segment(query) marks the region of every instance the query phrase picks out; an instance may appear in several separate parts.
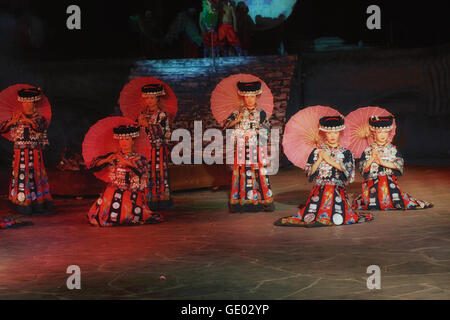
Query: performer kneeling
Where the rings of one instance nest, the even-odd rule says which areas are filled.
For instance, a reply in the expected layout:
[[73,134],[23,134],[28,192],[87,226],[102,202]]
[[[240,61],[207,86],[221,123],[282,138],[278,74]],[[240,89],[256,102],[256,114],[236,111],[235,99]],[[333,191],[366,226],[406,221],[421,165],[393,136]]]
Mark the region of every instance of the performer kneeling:
[[124,125],[114,128],[114,138],[118,139],[121,152],[111,153],[96,158],[91,162],[90,167],[91,171],[101,170],[109,165],[110,175],[110,182],[106,189],[90,210],[88,214],[88,218],[91,224],[102,227],[107,226],[128,225],[151,224],[162,222],[163,218],[160,214],[152,212],[147,206],[144,192],[148,181],[148,169],[147,160],[139,154],[134,152],[134,138],[139,136],[139,127],[130,125]]
[[340,116],[327,116],[320,119],[320,124],[319,129],[326,143],[313,150],[309,156],[305,170],[310,182],[315,182],[305,206],[300,207],[296,215],[280,219],[275,222],[275,225],[282,226],[302,226],[309,227],[330,226],[348,224],[369,221],[373,219],[371,215],[364,216],[352,210],[345,189],[345,185],[353,181],[355,166],[353,157],[351,152],[340,145],[339,142],[340,131],[344,130],[344,119]]
[[362,194],[353,202],[353,208],[361,210],[397,210],[423,209],[433,207],[432,203],[416,199],[401,190],[398,184],[398,177],[403,174],[404,161],[400,153],[395,146],[388,141],[389,134],[393,128],[393,116],[378,117],[374,116],[369,119],[370,129],[374,137],[374,143],[366,149],[362,154],[359,164],[360,171],[364,179],[362,186]]
[[17,100],[22,103],[21,110],[14,113],[11,119],[0,123],[0,133],[6,133],[10,132],[11,137],[14,142],[13,174],[10,185],[9,192],[9,199],[15,205],[18,212],[25,214],[30,214],[34,212],[42,212],[50,210],[53,206],[47,175],[44,165],[42,149],[48,142],[46,134],[47,126],[47,121],[43,116],[36,112],[36,102],[41,100],[41,90],[38,88],[24,88],[17,92],[18,96]]

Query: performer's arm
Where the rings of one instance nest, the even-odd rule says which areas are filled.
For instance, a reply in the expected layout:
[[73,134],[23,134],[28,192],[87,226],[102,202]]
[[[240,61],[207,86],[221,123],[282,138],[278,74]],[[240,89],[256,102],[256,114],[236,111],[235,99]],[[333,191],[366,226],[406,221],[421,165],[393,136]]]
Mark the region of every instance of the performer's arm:
[[270,123],[267,118],[266,112],[263,109],[260,113],[260,129],[257,130],[257,133],[260,134],[261,139],[265,142],[267,142],[268,138],[269,131],[271,126]]
[[392,148],[395,148],[395,158],[391,161],[381,160],[380,158],[379,164],[384,167],[394,170],[394,174],[398,176],[400,176],[403,174],[404,162],[403,158],[398,150],[394,147]]
[[1,123],[0,124],[0,133],[5,133],[9,132],[12,126],[16,125],[18,121],[20,118],[21,113],[15,113],[11,119],[6,121],[4,121]]
[[322,156],[323,160],[329,164],[336,169],[342,172],[346,169],[343,169],[341,163],[340,163],[333,159],[330,155],[325,152],[322,152]]
[[242,117],[242,113],[239,113],[236,117],[236,113],[234,112],[229,116],[225,122],[225,124],[224,129],[233,128],[234,128],[235,125],[240,122]]
[[[367,156],[367,152],[369,152],[365,150],[362,154],[358,161],[358,164],[360,173],[364,179],[367,179],[369,175],[369,171],[366,167],[366,165],[368,161]],[[369,167],[370,169],[370,166]]]
[[109,153],[103,156],[100,156],[92,160],[88,167],[88,170],[93,172],[102,170],[104,168],[109,165],[113,165],[115,158],[116,160],[116,155],[113,153]]
[[[323,160],[322,156],[323,152],[322,150],[315,149],[309,156],[307,164],[305,168],[307,174],[311,179],[316,172],[320,164]],[[313,159],[317,158],[316,159],[316,160]]]
[[235,15],[235,11],[233,7],[229,7],[231,8],[231,12],[233,23],[233,27],[235,32],[239,31],[237,29],[237,20]]
[[[372,149],[371,155],[370,157],[365,163],[363,167],[363,171],[364,173],[368,173],[372,164],[375,160],[377,152],[376,150]],[[364,153],[364,157],[366,157],[365,151]]]
[[144,127],[147,128],[148,126],[148,122],[143,113],[140,113],[136,121],[139,125]]
[[47,123],[46,119],[42,116],[40,116],[33,119],[29,119],[30,123],[30,124],[35,131],[40,132],[45,132],[47,128]]
[[397,167],[393,162],[389,161],[385,161],[381,160],[379,163],[381,166],[392,169],[397,169]]
[[338,162],[339,163],[341,168],[341,172],[340,176],[342,181],[345,181],[350,183],[353,182],[355,173],[355,161],[353,155],[350,150],[347,150],[343,153],[344,157],[343,159],[339,159]]
[[12,120],[7,120],[0,123],[0,133],[6,133],[10,131],[12,124],[13,126]]
[[133,161],[133,166],[128,166],[128,168],[132,170],[137,176],[141,177],[148,172],[148,162],[145,157],[141,156],[139,160],[135,161]]
[[163,112],[161,114],[161,122],[160,124],[163,130],[163,132],[164,136],[167,141],[170,141],[171,136],[171,132],[169,123],[169,119],[167,115],[167,113]]

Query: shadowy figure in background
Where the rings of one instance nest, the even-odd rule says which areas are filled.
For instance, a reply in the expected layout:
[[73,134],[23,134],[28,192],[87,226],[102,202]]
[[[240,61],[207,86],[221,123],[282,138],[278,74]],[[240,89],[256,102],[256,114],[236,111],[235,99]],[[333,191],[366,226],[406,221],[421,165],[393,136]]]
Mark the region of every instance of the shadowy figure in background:
[[73,142],[68,146],[64,146],[61,152],[61,160],[57,165],[57,169],[63,171],[77,171],[84,170],[85,168],[84,160],[81,154],[75,150],[81,150],[82,148],[77,142]]
[[251,35],[255,25],[252,19],[248,13],[249,9],[244,1],[240,1],[237,6],[236,11],[236,15],[238,35],[242,52],[242,55],[247,56],[249,51],[251,47]]
[[164,39],[164,43],[169,45],[173,45],[174,41],[178,39],[181,33],[183,37],[183,49],[185,58],[199,58],[199,49],[202,43],[202,38],[196,21],[198,21],[196,17],[197,12],[196,12],[195,8],[189,8],[188,10],[180,12],[170,26],[168,31]]
[[259,39],[266,44],[264,54],[273,54],[273,49],[277,47],[276,51],[282,56],[287,55],[285,48],[285,24],[286,18],[282,13],[276,18],[263,17],[260,15],[256,15],[255,20],[256,26],[259,26],[259,28],[264,28],[264,33],[262,33],[263,39]]
[[283,56],[287,55],[288,54],[285,47],[286,40],[285,37],[285,26],[286,18],[284,14],[280,14],[278,18],[279,22],[275,30],[275,34],[278,35],[277,40],[279,44],[279,54]]
[[157,58],[161,56],[161,46],[160,44],[163,37],[163,31],[159,26],[151,11],[147,10],[144,15],[142,14],[138,14],[137,22],[140,30],[141,48],[143,56],[147,58]]
[[220,47],[218,45],[218,38],[216,30],[218,22],[217,10],[209,0],[203,0],[202,5],[202,10],[199,16],[199,24],[202,35],[203,49],[203,57],[211,57],[213,54],[213,50],[215,56],[219,56],[220,51]]
[[16,48],[17,48],[16,53],[24,57],[33,56],[37,50],[39,50],[43,48],[45,37],[45,27],[43,21],[29,10],[25,10],[16,14],[15,21],[14,35]]
[[235,10],[231,1],[229,0],[225,0],[219,7],[219,20],[218,37],[218,41],[219,45],[225,56],[229,56],[233,55],[233,49],[234,47],[235,54],[241,56],[241,51],[239,39],[236,34],[238,30],[236,20]]

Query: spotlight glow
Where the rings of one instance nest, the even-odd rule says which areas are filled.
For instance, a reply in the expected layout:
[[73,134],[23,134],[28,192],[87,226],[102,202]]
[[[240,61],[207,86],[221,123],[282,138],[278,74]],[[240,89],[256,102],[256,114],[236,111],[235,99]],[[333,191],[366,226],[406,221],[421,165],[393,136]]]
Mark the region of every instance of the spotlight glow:
[[236,5],[240,2],[244,2],[248,6],[249,10],[249,14],[255,23],[259,24],[260,22],[264,24],[264,21],[258,21],[257,16],[261,16],[263,18],[278,19],[282,14],[286,20],[291,14],[295,4],[298,0],[233,0]]

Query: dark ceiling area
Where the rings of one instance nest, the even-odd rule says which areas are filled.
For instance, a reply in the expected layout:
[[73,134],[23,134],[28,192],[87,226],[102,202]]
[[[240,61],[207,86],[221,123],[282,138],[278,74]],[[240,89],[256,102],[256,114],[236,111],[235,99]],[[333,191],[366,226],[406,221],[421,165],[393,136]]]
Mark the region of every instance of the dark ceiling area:
[[[322,37],[337,37],[349,44],[361,43],[369,47],[412,48],[434,46],[450,42],[450,24],[444,2],[435,0],[424,3],[399,0],[384,1],[352,0],[338,1],[326,0],[298,0],[291,15],[280,25],[271,30],[257,31],[253,32],[252,55],[277,54],[280,41],[285,43],[286,51],[290,54],[295,54],[300,52],[316,39]],[[201,9],[201,0],[170,1],[166,0],[139,1],[133,0],[113,2],[104,0],[89,1],[11,0],[3,0],[0,4],[0,23],[5,24],[7,19],[21,23],[31,16],[42,25],[40,30],[43,39],[39,47],[16,47],[11,56],[27,58],[51,59],[94,58],[140,58],[139,31],[131,24],[131,17],[151,9],[162,35],[167,32],[179,13],[191,8],[195,8],[194,20],[198,20],[198,16]],[[365,9],[372,4],[378,5],[381,9],[382,30],[367,30],[366,25],[367,14]],[[81,9],[81,30],[67,30],[66,25],[67,14],[65,9],[72,4],[78,4]],[[161,55],[157,58],[183,58],[183,53],[179,41],[173,44],[160,47]]]

